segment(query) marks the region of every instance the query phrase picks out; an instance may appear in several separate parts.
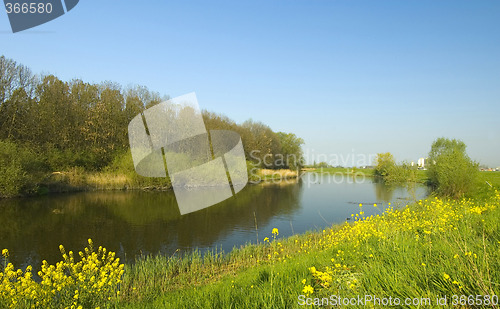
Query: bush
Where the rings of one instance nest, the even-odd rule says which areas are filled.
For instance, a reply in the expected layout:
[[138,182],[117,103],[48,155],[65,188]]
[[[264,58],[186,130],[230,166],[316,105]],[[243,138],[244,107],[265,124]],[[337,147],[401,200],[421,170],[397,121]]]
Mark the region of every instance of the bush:
[[0,197],[6,197],[19,195],[27,179],[25,170],[23,168],[21,160],[23,157],[19,155],[19,150],[17,145],[8,141],[0,141]]
[[381,179],[388,184],[405,184],[409,182],[416,182],[416,170],[411,166],[407,163],[402,163],[401,165],[397,165],[393,156],[391,153],[387,152],[388,153],[381,153],[377,154],[377,160],[376,158],[377,165],[375,168],[374,174]]
[[43,158],[31,149],[30,145],[22,145],[6,140],[0,140],[0,197],[8,197],[17,196],[23,194],[30,194],[37,191],[37,184],[44,177],[44,173],[47,169],[46,163],[43,162]]
[[466,153],[466,146],[462,141],[453,139],[439,138],[432,144],[429,156],[430,165],[428,170],[429,182],[439,195],[455,198],[461,198],[474,187],[475,181],[478,175],[478,163],[474,162]]
[[407,163],[403,163],[400,165],[395,165],[389,168],[388,172],[384,180],[386,183],[395,184],[400,184],[413,183],[417,181],[416,169]]

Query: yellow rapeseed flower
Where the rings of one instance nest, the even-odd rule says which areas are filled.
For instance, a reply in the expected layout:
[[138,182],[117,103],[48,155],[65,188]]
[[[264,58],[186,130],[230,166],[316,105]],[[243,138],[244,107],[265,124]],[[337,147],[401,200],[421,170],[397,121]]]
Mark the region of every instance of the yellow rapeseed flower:
[[310,285],[306,285],[303,289],[302,292],[308,295],[313,293],[314,292],[314,288]]
[[[76,302],[90,302],[93,308],[98,307],[106,299],[111,299],[119,296],[118,286],[123,274],[124,264],[120,264],[114,253],[105,256],[101,251],[98,253],[94,252],[91,246],[85,250],[86,254],[81,253],[81,260],[75,263],[72,251],[67,256],[61,244],[60,248],[63,259],[54,265],[49,265],[46,259],[42,261],[41,270],[37,273],[40,278],[40,282],[32,280],[32,266],[27,266],[24,272],[20,269],[15,270],[12,263],[8,263],[0,274],[0,301],[3,305],[5,302],[10,303],[12,308],[16,308],[18,303],[30,303],[41,308],[81,308]],[[1,252],[4,256],[9,253],[6,248]],[[63,295],[73,295],[68,298]],[[2,278],[9,278],[9,280],[2,280]]]

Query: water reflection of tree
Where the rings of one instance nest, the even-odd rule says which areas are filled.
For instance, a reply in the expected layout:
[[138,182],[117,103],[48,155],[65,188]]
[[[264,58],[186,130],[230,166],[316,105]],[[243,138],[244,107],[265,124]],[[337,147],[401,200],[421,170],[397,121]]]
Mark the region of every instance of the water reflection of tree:
[[[251,230],[255,228],[255,217],[259,225],[264,226],[277,215],[288,215],[293,213],[299,209],[301,189],[299,184],[283,186],[277,185],[261,185],[249,186],[233,198],[227,200],[215,206],[181,217],[177,232],[179,246],[183,247],[204,246],[209,246],[218,240],[226,238],[235,230]],[[253,237],[244,241],[256,240]]]
[[393,186],[386,185],[384,182],[380,181],[375,181],[374,186],[375,184],[376,199],[380,201],[388,202],[392,201],[395,187]]
[[404,185],[393,185],[387,184],[382,181],[374,181],[376,196],[377,200],[387,202],[391,202],[393,199],[395,189],[400,189],[404,188],[406,191],[409,199],[413,201],[417,201],[417,190],[418,186],[416,183],[412,182],[405,183]]
[[[101,244],[125,257],[129,260],[141,252],[170,254],[178,248],[209,247],[231,236],[237,229],[246,231],[254,229],[254,212],[259,225],[265,226],[274,216],[291,214],[298,210],[301,192],[299,183],[286,186],[274,185],[264,186],[256,185],[248,186],[236,196],[214,206],[181,217],[172,192],[95,192],[64,195],[44,198],[8,200],[0,204],[0,232],[1,246],[11,250],[11,259],[18,267],[27,264],[40,265],[42,259],[46,259],[51,263],[60,260],[59,245],[63,244],[70,250],[81,250],[86,243],[86,238],[93,238],[97,244]],[[252,238],[244,241],[256,240]]]

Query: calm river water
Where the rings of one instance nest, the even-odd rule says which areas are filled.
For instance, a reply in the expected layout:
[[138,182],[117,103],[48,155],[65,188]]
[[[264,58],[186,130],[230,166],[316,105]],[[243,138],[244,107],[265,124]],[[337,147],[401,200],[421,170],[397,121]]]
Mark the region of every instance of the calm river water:
[[[262,241],[264,237],[270,236],[273,227],[279,228],[279,238],[311,230],[322,229],[335,223],[343,223],[352,214],[360,211],[358,204],[362,202],[365,215],[378,214],[391,202],[393,206],[405,206],[410,200],[426,197],[427,191],[423,185],[409,190],[402,188],[389,188],[368,178],[339,175],[328,175],[306,174],[298,181],[249,185],[235,196],[214,206],[184,216],[180,216],[173,192],[113,191],[76,193],[32,198],[0,200],[0,249],[9,248],[10,259],[16,267],[24,267],[29,264],[39,266],[44,258],[51,264],[61,259],[58,247],[62,243],[67,250],[80,251],[85,247],[88,238],[93,238],[95,245],[101,245],[117,253],[125,262],[133,262],[138,254],[159,254],[170,255],[178,249],[182,251],[198,248],[202,250],[218,248],[227,252],[236,246],[251,242]],[[373,207],[374,202],[378,204],[377,208]]]

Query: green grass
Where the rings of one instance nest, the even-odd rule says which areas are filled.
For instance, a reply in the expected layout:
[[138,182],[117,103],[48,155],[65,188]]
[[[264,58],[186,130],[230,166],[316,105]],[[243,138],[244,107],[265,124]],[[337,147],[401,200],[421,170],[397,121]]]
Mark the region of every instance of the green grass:
[[481,198],[483,199],[487,199],[492,189],[500,190],[500,172],[494,171],[496,172],[489,172],[483,171],[485,172],[479,172],[477,177],[475,186],[474,190],[467,195],[467,197],[473,197],[477,199]]
[[[197,252],[181,257],[147,257],[139,259],[136,264],[128,267],[125,272],[124,285],[124,301],[118,305],[124,308],[232,308],[275,308],[277,304],[284,308],[293,302],[294,291],[300,291],[302,287],[300,282],[307,274],[307,269],[311,264],[319,261],[319,255],[310,254],[302,255],[300,251],[304,241],[317,239],[321,235],[314,233],[307,234],[274,241],[258,245],[247,245],[232,251],[228,254],[208,254],[202,257]],[[273,253],[279,251],[278,255]]]
[[[269,242],[238,248],[227,254],[215,253],[202,256],[197,252],[183,256],[161,257],[144,257],[126,268],[121,300],[116,306],[120,308],[298,308],[298,296],[303,294],[304,287],[310,285],[315,289],[310,298],[338,295],[349,297],[368,294],[380,297],[419,298],[429,298],[435,306],[436,297],[447,296],[449,305],[451,295],[500,295],[500,201],[490,186],[483,184],[476,191],[478,195],[473,200],[460,202],[446,200],[438,201],[431,199],[409,206],[406,212],[397,210],[382,217],[349,225],[334,226],[330,229],[298,235],[285,239],[274,239],[268,230]],[[500,178],[497,174],[481,174],[482,179],[499,188]],[[331,274],[332,280],[323,280],[320,273],[309,270],[313,265],[317,271]],[[474,308],[483,306],[465,305],[455,307]]]
[[479,179],[481,182],[481,184],[488,182],[493,186],[500,188],[500,172],[496,171],[497,172],[490,172],[484,171],[486,172],[480,172],[479,175]]

